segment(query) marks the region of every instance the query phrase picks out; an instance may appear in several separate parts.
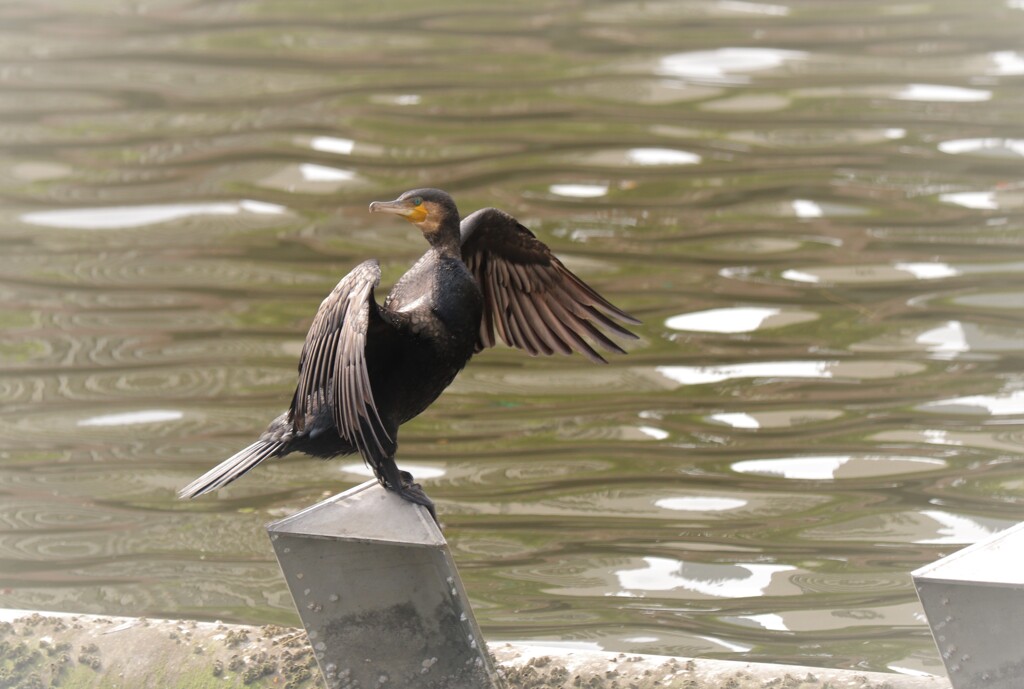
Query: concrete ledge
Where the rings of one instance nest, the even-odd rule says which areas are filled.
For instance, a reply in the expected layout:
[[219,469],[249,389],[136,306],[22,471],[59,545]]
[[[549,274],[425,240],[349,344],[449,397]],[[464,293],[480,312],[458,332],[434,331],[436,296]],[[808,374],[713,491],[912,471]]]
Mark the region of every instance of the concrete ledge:
[[80,689],[189,689],[251,687],[271,687],[293,689],[321,686],[316,660],[303,631],[276,626],[225,625],[216,623],[32,612],[0,609],[0,686],[4,689],[40,689],[53,686]]
[[949,689],[949,683],[943,678],[816,668],[801,666],[616,653],[570,650],[524,644],[509,644],[497,642],[488,645],[507,681],[509,689],[656,689]]
[[[219,623],[78,615],[0,609],[0,687],[7,689],[36,689],[53,686],[75,689],[186,689],[260,687],[294,689],[322,686],[317,664],[303,631],[276,626],[223,625]],[[943,678],[821,669],[808,667],[568,650],[517,643],[495,642],[489,646],[510,689],[949,689],[949,683]]]

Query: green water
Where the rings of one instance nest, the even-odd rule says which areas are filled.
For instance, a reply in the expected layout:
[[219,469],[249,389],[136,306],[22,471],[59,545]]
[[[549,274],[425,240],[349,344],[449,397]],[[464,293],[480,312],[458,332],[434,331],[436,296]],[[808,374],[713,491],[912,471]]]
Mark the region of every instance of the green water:
[[289,402],[303,334],[320,300],[353,265],[379,257],[390,285],[425,248],[414,227],[366,213],[367,203],[424,184],[448,189],[465,212],[493,204],[516,215],[612,301],[643,319],[639,341],[603,368],[575,358],[535,359],[501,347],[478,356],[430,411],[403,428],[399,458],[434,498],[488,639],[541,640],[595,648],[912,672],[941,670],[908,572],[1020,520],[1024,514],[1024,279],[1024,2],[754,1],[449,3],[66,1],[0,5],[0,606],[254,622],[298,622],[262,525],[367,478],[356,457],[325,463],[298,457],[267,465],[215,496],[181,504],[174,490],[247,443]]

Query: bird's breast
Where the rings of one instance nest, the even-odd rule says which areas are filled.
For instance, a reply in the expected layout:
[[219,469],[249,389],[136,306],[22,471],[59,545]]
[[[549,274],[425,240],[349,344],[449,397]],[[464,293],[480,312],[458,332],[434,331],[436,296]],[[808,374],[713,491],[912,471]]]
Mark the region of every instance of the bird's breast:
[[461,265],[452,270],[438,285],[438,289],[434,293],[431,307],[436,317],[441,321],[452,336],[460,339],[469,338],[474,340],[478,331],[482,310],[482,296],[478,286],[470,273]]
[[434,352],[436,356],[461,368],[474,349],[482,312],[482,296],[474,277],[459,259],[433,255],[428,253],[395,286],[385,303],[386,309],[399,316],[405,328],[419,340],[421,347]]
[[404,304],[398,306],[395,310],[398,313],[410,313],[415,311],[424,307],[429,307],[430,294],[421,294],[421,295]]

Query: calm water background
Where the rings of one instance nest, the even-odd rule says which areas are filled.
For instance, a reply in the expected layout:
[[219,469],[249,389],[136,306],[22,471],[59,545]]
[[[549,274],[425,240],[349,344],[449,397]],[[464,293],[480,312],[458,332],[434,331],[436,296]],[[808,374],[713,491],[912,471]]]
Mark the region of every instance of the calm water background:
[[940,669],[907,573],[1024,517],[1024,318],[1024,38],[1024,4],[1019,0],[908,2],[754,1],[443,3],[240,0],[235,2],[67,0],[0,6],[0,606],[102,613],[297,623],[262,524],[367,478],[357,458],[325,463],[298,457],[268,465],[218,495],[182,504],[173,491],[252,439],[289,401],[302,337],[319,301],[354,264],[380,257],[389,285],[425,248],[414,227],[366,214],[366,204],[427,183],[453,191],[464,212],[494,204],[517,215],[607,296],[645,321],[629,355],[600,368],[578,358],[536,359],[502,348],[480,355],[432,409],[403,429],[400,457],[434,496],[487,638],[555,641],[595,648],[908,671]]

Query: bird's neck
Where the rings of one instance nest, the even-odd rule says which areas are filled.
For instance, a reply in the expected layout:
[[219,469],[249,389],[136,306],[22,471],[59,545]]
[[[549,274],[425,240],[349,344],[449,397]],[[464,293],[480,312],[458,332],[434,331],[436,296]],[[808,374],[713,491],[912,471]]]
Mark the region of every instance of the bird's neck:
[[426,235],[426,237],[432,248],[436,253],[442,256],[453,257],[461,257],[461,244],[460,229],[458,223],[443,223],[436,231]]

